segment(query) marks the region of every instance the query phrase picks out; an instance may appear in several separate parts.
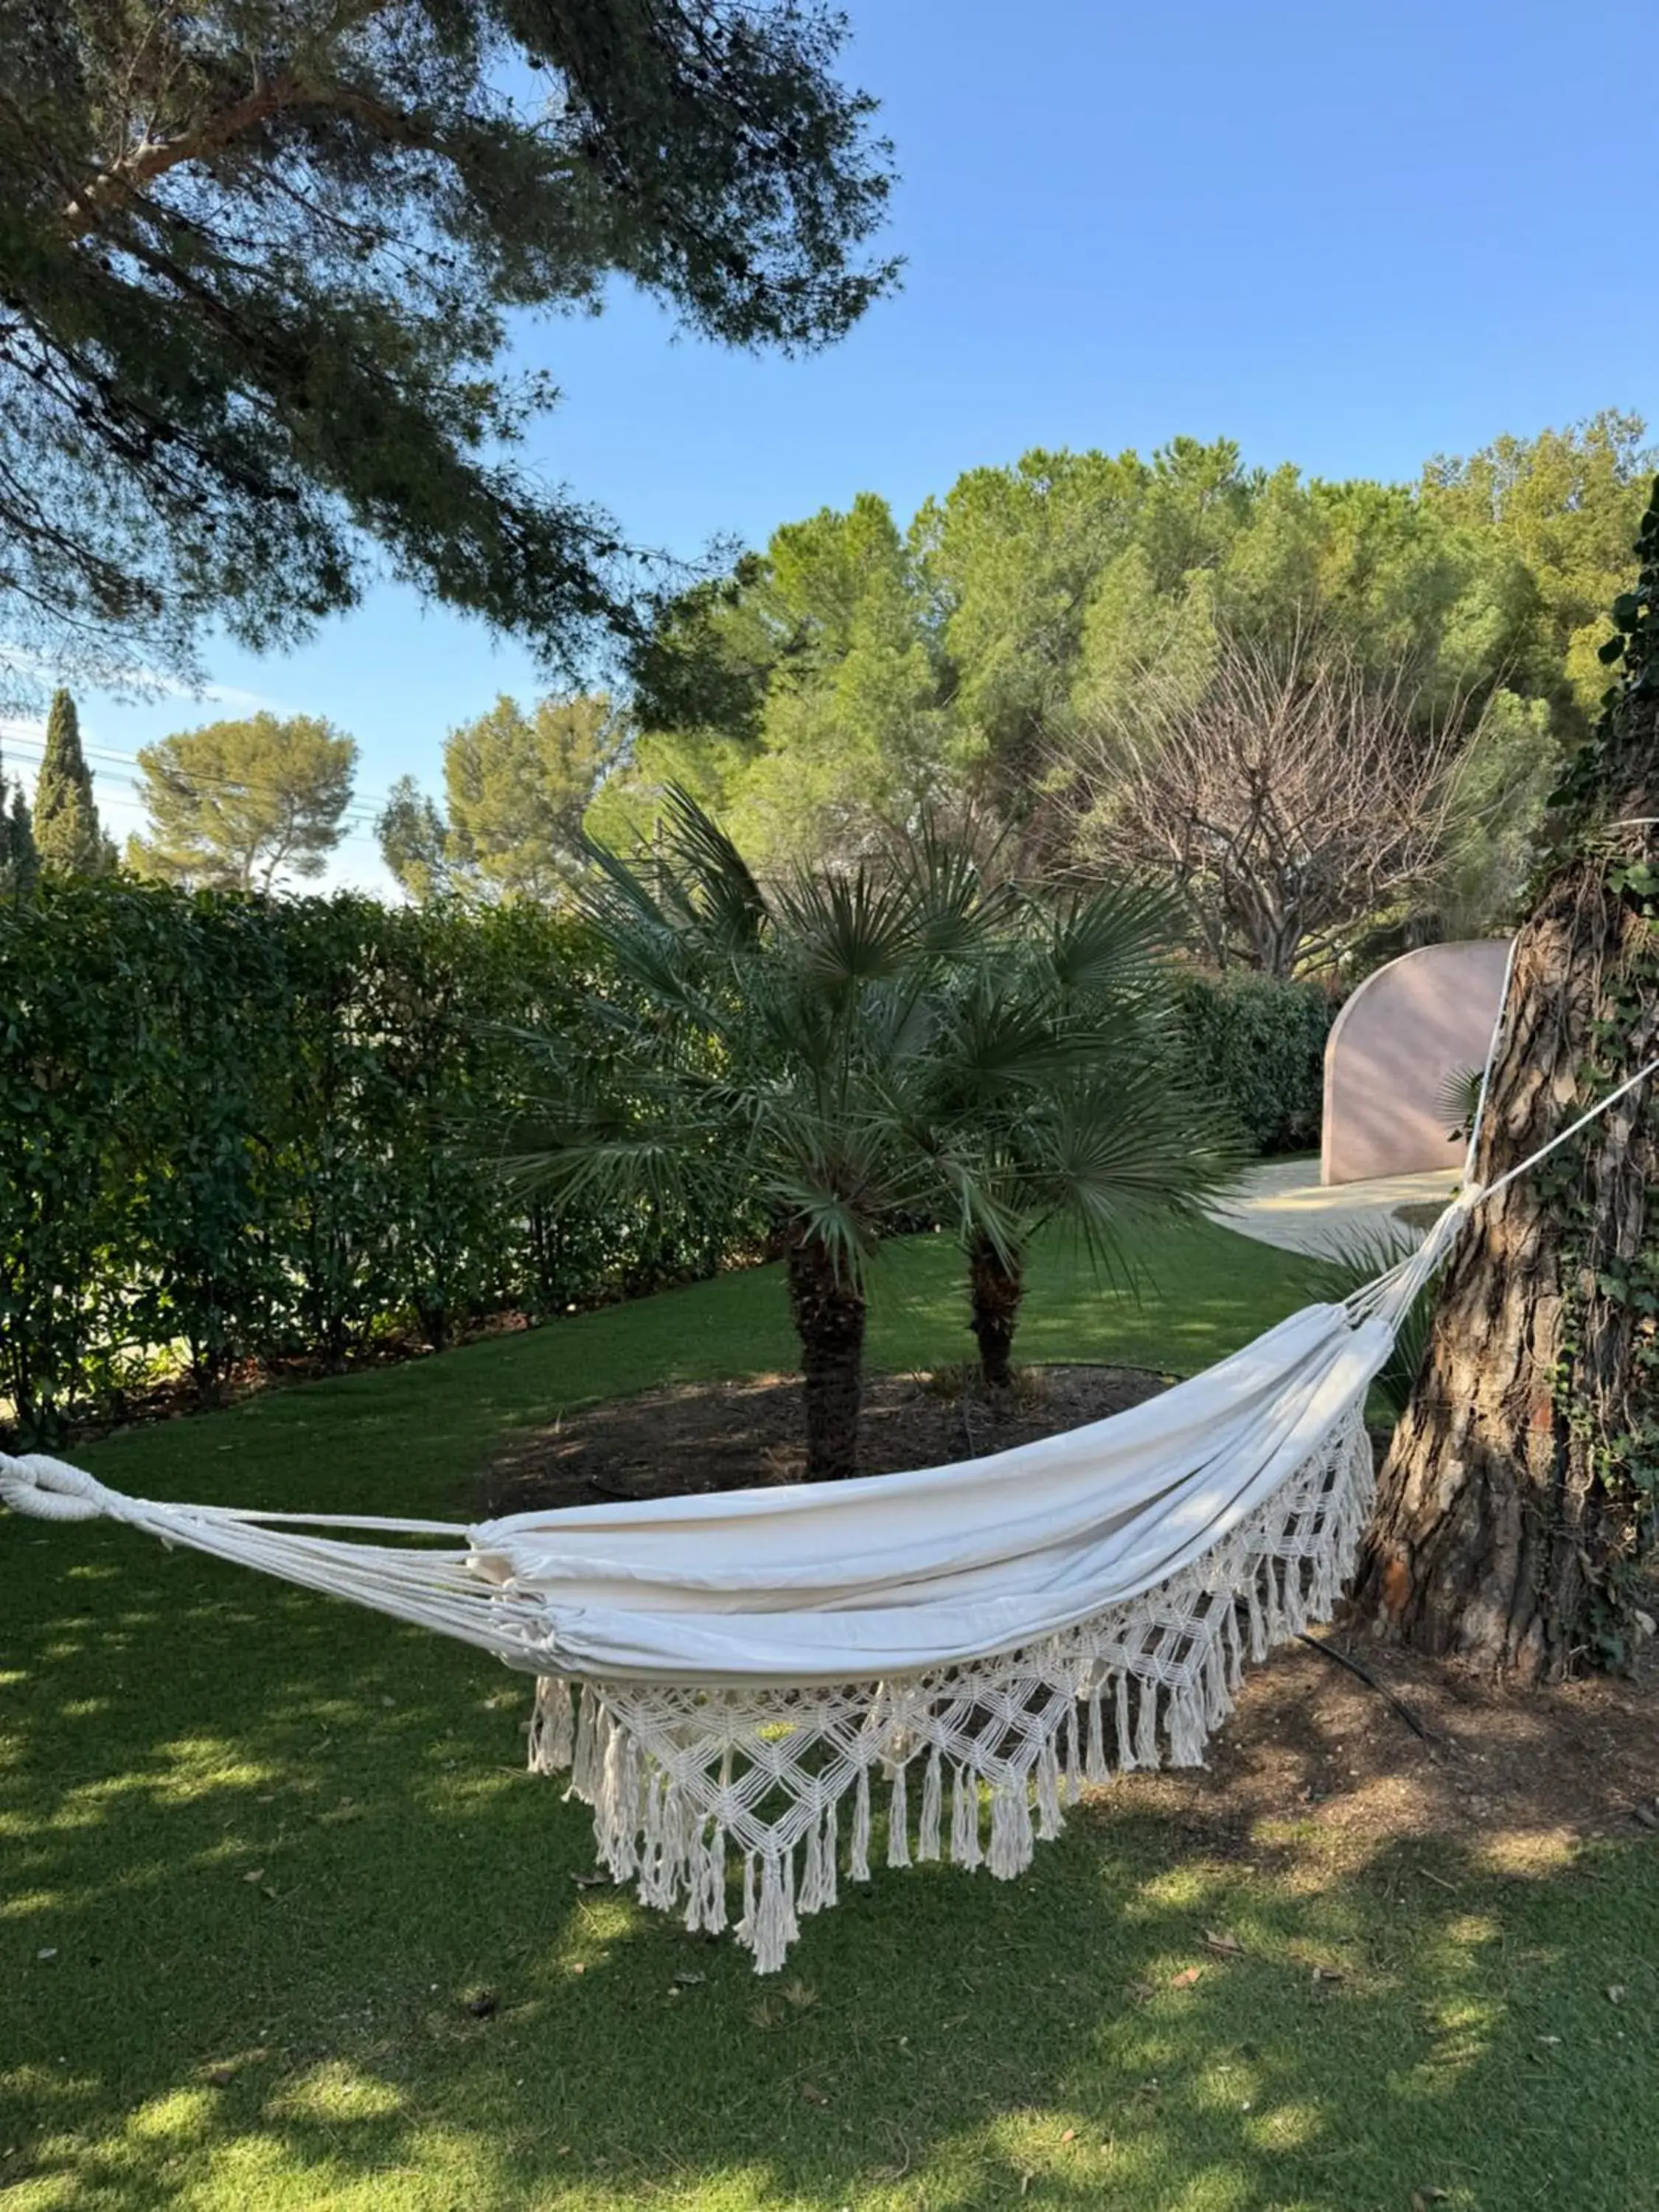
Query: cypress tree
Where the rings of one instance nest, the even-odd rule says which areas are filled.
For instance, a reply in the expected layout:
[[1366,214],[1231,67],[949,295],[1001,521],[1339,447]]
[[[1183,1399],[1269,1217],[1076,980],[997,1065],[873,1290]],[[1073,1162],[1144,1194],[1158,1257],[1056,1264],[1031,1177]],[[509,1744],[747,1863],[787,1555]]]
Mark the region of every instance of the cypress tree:
[[91,778],[82,746],[76,705],[69,690],[60,688],[54,693],[48,718],[44,757],[36,788],[33,826],[34,844],[41,868],[66,877],[107,874],[114,865],[113,848],[100,829]]
[[39,877],[40,865],[33,832],[31,812],[20,782],[12,783],[8,801],[8,781],[0,772],[0,894],[20,894],[30,890]]

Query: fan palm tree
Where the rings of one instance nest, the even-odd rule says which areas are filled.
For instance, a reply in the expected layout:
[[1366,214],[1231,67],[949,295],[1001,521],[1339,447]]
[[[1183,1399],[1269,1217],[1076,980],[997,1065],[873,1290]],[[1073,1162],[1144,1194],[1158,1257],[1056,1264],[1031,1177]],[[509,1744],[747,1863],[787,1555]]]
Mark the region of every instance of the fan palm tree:
[[684,793],[673,793],[655,857],[636,863],[596,847],[583,908],[617,987],[603,1010],[612,1049],[576,1059],[556,1038],[538,1041],[543,1094],[508,1139],[508,1167],[521,1181],[570,1198],[646,1200],[683,1197],[746,1211],[759,1194],[783,1261],[805,1373],[808,1478],[826,1480],[855,1473],[868,1267],[884,1235],[933,1195],[930,1164],[915,1144],[913,1103],[929,1045],[936,980],[985,941],[999,902],[961,859],[929,838],[902,868],[872,863],[845,874],[804,872],[764,890],[727,836]]
[[1128,1273],[1132,1234],[1152,1223],[1188,1216],[1237,1175],[1241,1151],[1227,1128],[1182,1079],[1171,1055],[1168,949],[1177,930],[1162,893],[1115,884],[1053,905],[1026,898],[989,952],[951,975],[942,992],[924,1115],[939,1175],[941,1208],[952,1210],[967,1259],[970,1322],[988,1389],[1007,1387],[1030,1247],[1042,1229],[1057,1221],[1080,1236],[1092,1260],[1109,1272]]
[[1142,1195],[1194,1188],[1194,1148],[1174,1139],[1168,1081],[1137,1066],[1146,994],[1127,980],[1138,955],[1131,901],[1079,903],[1050,925],[1015,891],[988,884],[965,854],[927,832],[902,857],[839,872],[807,869],[763,887],[731,841],[686,794],[673,793],[655,855],[635,862],[595,846],[583,910],[616,983],[601,1010],[610,1048],[577,1056],[556,1037],[536,1042],[542,1091],[508,1139],[508,1167],[520,1180],[574,1200],[692,1201],[745,1212],[760,1198],[782,1261],[804,1367],[808,1479],[855,1474],[869,1270],[884,1238],[921,1214],[951,1219],[971,1255],[981,1346],[1005,1374],[1025,1249],[1042,1221],[1067,1210],[1100,1242]]

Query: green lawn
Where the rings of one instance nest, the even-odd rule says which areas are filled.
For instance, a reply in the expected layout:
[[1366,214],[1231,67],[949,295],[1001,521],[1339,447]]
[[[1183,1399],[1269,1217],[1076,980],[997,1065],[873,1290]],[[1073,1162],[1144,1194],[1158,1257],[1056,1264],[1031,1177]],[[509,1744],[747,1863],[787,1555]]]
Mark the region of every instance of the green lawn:
[[[1653,2212],[1659,2197],[1659,1853],[1613,1843],[1525,1881],[1449,1848],[1262,1849],[1254,1866],[1196,1856],[1124,1786],[1085,1810],[1016,1885],[937,1868],[888,1875],[809,1926],[782,1987],[755,1980],[744,1956],[575,1880],[591,1863],[586,1814],[520,1771],[524,1687],[472,1653],[124,1533],[0,1519],[0,2175],[3,2212],[349,2207],[428,2212],[665,2206],[959,2212],[979,2206],[1408,2212],[1411,2203]],[[107,1480],[158,1494],[423,1513],[465,1511],[471,1475],[509,1425],[653,1382],[763,1370],[788,1363],[779,1285],[770,1272],[737,1277],[422,1364],[266,1397],[232,1413],[123,1436],[83,1455]],[[1290,1308],[1301,1293],[1296,1261],[1218,1231],[1195,1231],[1164,1249],[1141,1301],[1094,1289],[1054,1257],[1037,1271],[1024,1352],[1193,1369]],[[900,1253],[879,1300],[874,1358],[900,1367],[960,1357],[965,1346],[949,1249],[921,1239]],[[1243,1958],[1206,1950],[1206,1928],[1237,1935]]]

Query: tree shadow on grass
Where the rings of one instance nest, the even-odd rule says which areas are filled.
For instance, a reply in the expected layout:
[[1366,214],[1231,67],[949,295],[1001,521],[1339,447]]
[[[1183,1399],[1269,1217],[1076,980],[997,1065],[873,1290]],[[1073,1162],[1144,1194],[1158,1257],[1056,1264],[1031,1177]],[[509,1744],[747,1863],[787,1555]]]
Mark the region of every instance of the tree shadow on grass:
[[74,1560],[21,1581],[0,1656],[0,2201],[36,2212],[147,2212],[151,2206],[344,2207],[896,2207],[1364,2208],[1558,2206],[1608,2212],[1651,2206],[1659,2159],[1659,1853],[1635,1840],[1498,1873],[1484,1843],[1348,1838],[1335,1856],[1295,1823],[1209,1844],[1127,1784],[1089,1804],[1015,1884],[937,1868],[882,1874],[809,1926],[785,1976],[763,1983],[734,1945],[697,1939],[605,1887],[591,1887],[587,1816],[519,1769],[527,1686],[459,1649],[198,1561],[162,1561],[94,1531]]

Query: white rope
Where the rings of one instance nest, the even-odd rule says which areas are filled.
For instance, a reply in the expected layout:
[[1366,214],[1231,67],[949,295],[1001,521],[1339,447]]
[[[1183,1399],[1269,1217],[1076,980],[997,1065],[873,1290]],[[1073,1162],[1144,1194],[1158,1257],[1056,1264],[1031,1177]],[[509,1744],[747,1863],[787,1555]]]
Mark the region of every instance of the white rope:
[[69,1522],[123,1517],[120,1508],[126,1503],[118,1493],[107,1490],[86,1471],[41,1454],[14,1458],[0,1454],[0,1500],[14,1511],[46,1520]]
[[1520,940],[1518,933],[1510,939],[1497,1012],[1493,1024],[1466,1149],[1462,1181],[1467,1184],[1473,1181],[1479,1139],[1481,1133],[1490,1085],[1507,1023],[1509,997]]
[[1511,1169],[1483,1188],[1479,1194],[1482,1200],[1494,1196],[1530,1170],[1659,1071],[1659,1056],[1656,1056],[1567,1127]]

